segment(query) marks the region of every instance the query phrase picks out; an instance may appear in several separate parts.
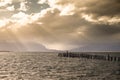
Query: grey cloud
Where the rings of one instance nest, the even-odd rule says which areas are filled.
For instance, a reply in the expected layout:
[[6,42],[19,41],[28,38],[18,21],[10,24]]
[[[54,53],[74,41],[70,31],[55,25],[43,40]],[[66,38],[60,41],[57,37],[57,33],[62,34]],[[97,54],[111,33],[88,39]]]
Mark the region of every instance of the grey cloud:
[[120,27],[115,25],[108,25],[100,24],[92,25],[94,24],[90,25],[88,25],[90,26],[85,29],[87,29],[86,33],[89,35],[99,37],[109,36],[120,33]]
[[111,16],[111,17],[119,15],[120,17],[119,13],[120,15],[120,10],[119,12],[120,6],[120,0],[115,0],[109,1],[111,0],[106,0],[102,1],[96,0],[96,2],[93,2],[89,4],[88,2],[88,9],[84,12],[88,13],[95,14],[99,16]]
[[[23,1],[27,1],[26,5],[29,6],[29,10],[25,13],[31,14],[34,13],[38,13],[39,12],[43,9],[45,9],[49,7],[49,5],[47,4],[40,4],[36,3],[39,1],[37,0],[21,0]],[[20,2],[22,1],[14,1],[13,4],[15,7],[15,9],[18,9],[20,6]],[[17,10],[16,12],[18,12]]]

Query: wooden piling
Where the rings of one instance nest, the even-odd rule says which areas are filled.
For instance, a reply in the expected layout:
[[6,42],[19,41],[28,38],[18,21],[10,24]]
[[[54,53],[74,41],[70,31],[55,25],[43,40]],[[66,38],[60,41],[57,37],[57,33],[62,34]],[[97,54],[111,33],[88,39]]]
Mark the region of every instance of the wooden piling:
[[103,60],[112,61],[120,61],[120,57],[115,57],[114,55],[114,57],[109,55],[109,53],[107,56],[103,55],[93,55],[85,53],[76,53],[68,52],[69,51],[62,53],[58,53],[58,56],[61,57],[67,57],[76,58],[80,58],[93,59]]

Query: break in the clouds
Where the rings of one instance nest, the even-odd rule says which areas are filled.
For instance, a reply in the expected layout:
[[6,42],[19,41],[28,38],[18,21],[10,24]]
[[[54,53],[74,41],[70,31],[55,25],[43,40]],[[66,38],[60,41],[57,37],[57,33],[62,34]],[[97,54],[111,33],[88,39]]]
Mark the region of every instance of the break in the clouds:
[[120,6],[120,1],[118,0],[111,0],[113,1],[107,0],[102,1],[98,0],[49,0],[1,0],[0,3],[0,12],[7,12],[4,14],[5,13],[0,13],[0,41],[15,42],[24,43],[25,46],[25,42],[35,42],[44,45],[46,48],[51,49],[63,50],[83,47],[87,45],[96,45],[103,44],[107,45],[120,44],[120,10],[119,12]]

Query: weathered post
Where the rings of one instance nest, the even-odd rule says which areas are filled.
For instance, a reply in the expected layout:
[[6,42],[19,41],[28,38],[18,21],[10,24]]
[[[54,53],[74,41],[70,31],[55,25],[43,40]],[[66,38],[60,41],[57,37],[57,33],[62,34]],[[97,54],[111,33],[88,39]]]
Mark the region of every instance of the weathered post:
[[107,60],[110,61],[110,55],[108,53]]
[[118,61],[120,61],[120,57],[118,57]]
[[116,59],[118,58],[114,57],[114,61],[118,60]]

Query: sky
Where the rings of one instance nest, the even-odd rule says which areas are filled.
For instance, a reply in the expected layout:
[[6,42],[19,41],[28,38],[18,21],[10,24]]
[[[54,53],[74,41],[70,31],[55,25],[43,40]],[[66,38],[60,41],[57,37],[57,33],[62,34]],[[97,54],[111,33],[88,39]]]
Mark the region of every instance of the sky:
[[[77,49],[82,48],[86,48],[86,51],[88,46],[94,47],[99,49],[102,48],[106,48],[106,51],[109,47],[112,48],[117,48],[114,50],[120,50],[120,0],[83,0],[32,0],[0,0],[0,50],[8,50],[12,48],[14,50],[17,48],[22,48],[22,50],[29,49],[41,50],[44,49],[65,50]],[[43,48],[41,49],[38,47]]]

